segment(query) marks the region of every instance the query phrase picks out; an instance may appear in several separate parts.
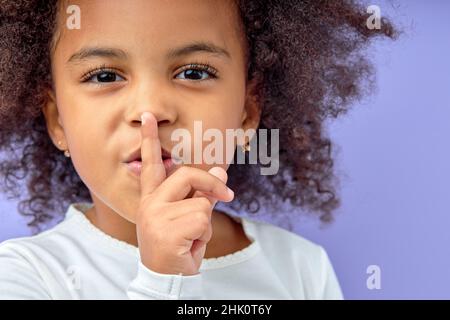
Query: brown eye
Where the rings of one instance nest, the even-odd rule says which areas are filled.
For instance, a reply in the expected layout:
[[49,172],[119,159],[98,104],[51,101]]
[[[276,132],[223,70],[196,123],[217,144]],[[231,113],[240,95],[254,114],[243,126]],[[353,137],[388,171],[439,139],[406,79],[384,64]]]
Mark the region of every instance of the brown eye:
[[[216,71],[212,68],[206,65],[202,65],[194,64],[195,65],[190,65],[184,68],[177,76],[177,78],[181,79],[191,80],[198,81],[210,80],[216,78],[217,78],[216,73]],[[184,75],[184,79],[183,77],[180,78],[179,75]]]
[[201,76],[206,74],[206,72],[204,71],[202,71],[190,69],[191,70],[188,70],[184,71],[185,76],[190,79],[195,80],[201,80],[205,79]]
[[85,83],[86,82],[99,84],[115,82],[120,81],[124,81],[125,79],[118,74],[114,69],[106,68],[100,68],[89,71],[86,75],[82,76],[81,82]]
[[98,73],[93,75],[86,81],[95,82],[106,83],[110,82],[114,82],[120,78],[121,80],[125,80],[117,74],[113,72],[100,72]]

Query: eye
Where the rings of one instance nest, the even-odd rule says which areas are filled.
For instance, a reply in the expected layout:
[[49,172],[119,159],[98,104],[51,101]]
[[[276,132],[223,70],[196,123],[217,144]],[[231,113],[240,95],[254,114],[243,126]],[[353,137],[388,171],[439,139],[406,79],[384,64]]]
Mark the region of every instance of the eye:
[[[185,66],[182,70],[177,76],[177,78],[187,80],[200,81],[209,80],[217,78],[216,74],[218,74],[216,70],[210,66],[205,64],[192,64]],[[185,78],[180,78],[179,75],[183,75],[184,73]]]
[[105,83],[109,83],[119,81],[125,81],[125,79],[118,74],[115,70],[111,69],[104,68],[100,68],[100,69],[93,70],[88,72],[87,74],[83,76],[81,81],[84,82],[89,82],[98,84]]

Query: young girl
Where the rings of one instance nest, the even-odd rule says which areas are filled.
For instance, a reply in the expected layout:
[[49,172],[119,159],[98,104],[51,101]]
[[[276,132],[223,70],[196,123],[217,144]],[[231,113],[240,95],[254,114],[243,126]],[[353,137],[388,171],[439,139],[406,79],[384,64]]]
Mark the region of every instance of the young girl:
[[[301,208],[319,215],[322,221],[329,221],[340,200],[335,194],[331,143],[324,133],[324,122],[328,116],[336,117],[365,92],[374,72],[362,51],[376,35],[393,38],[396,34],[390,23],[382,18],[380,28],[368,28],[366,7],[351,0],[318,1],[234,0],[224,1],[102,0],[52,1],[32,0],[0,0],[0,111],[0,144],[5,158],[1,163],[3,191],[17,197],[21,190],[17,181],[27,177],[28,198],[21,201],[20,213],[33,218],[29,225],[38,229],[65,213],[56,225],[36,235],[4,241],[0,246],[0,299],[342,299],[342,293],[328,256],[322,247],[278,226],[230,214],[231,209],[243,209],[252,214],[265,210],[278,218],[287,199],[292,206],[292,213],[285,215],[286,220]],[[238,163],[175,163],[171,135],[177,128],[193,135],[194,121],[201,121],[203,129],[279,129],[279,171],[272,175],[260,175],[260,164]],[[242,141],[235,152],[249,154],[248,141]],[[217,202],[230,210],[214,209]],[[24,151],[16,154],[17,145]]]

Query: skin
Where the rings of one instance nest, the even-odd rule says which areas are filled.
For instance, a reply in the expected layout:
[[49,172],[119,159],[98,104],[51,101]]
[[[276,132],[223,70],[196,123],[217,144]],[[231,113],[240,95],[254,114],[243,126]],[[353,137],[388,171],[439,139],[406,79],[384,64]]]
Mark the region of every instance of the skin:
[[[172,142],[170,138],[172,131],[179,128],[187,128],[193,136],[194,120],[202,120],[203,129],[216,128],[224,133],[227,128],[256,129],[259,122],[260,110],[252,93],[253,84],[246,81],[245,43],[238,31],[238,15],[231,2],[220,0],[213,1],[179,0],[174,1],[154,0],[91,0],[87,1],[70,1],[81,8],[81,29],[68,30],[64,25],[68,15],[65,11],[65,4],[60,3],[56,44],[51,56],[54,87],[48,91],[48,99],[43,108],[49,135],[55,145],[62,151],[68,149],[76,171],[89,189],[94,205],[86,214],[89,220],[102,231],[122,241],[138,246],[136,222],[141,203],[141,180],[130,174],[123,162],[130,153],[141,146],[142,141],[140,116],[145,111],[151,112],[157,120],[159,141],[163,148],[170,151],[177,142]],[[222,256],[244,248],[250,243],[242,229],[242,225],[233,221],[227,214],[213,209],[211,220],[213,233],[206,250],[205,258]],[[204,51],[191,52],[187,55],[170,58],[165,57],[169,50],[184,46],[193,41],[207,41],[228,51],[230,58]],[[121,49],[127,57],[94,56],[81,60],[68,61],[80,49],[94,46]],[[207,63],[217,71],[217,78],[212,77],[205,71],[197,71],[206,80],[195,80],[180,68],[196,62]],[[111,82],[98,82],[99,76],[93,76],[88,82],[82,83],[82,76],[104,64],[116,74],[116,79]],[[228,164],[202,164],[184,164],[206,172],[216,165],[227,170]],[[167,176],[172,175],[180,166],[176,166]]]

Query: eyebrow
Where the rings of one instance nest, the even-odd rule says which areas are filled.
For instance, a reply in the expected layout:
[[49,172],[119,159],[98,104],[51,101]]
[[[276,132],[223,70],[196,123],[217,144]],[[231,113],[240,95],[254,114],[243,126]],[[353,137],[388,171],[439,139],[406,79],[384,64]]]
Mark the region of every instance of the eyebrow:
[[87,59],[97,57],[115,58],[120,59],[126,59],[128,56],[125,51],[121,50],[121,49],[101,47],[87,47],[81,49],[75,53],[68,59],[67,63],[80,62]]
[[224,57],[231,60],[231,56],[229,52],[225,49],[214,44],[210,42],[197,41],[181,47],[169,50],[167,57],[169,59],[173,59],[178,57],[187,55],[191,54],[195,52],[205,52]]
[[[183,46],[169,50],[166,56],[167,59],[171,60],[179,57],[184,56],[191,54],[195,52],[205,52],[224,57],[231,60],[231,56],[229,52],[225,49],[210,42],[202,42],[193,42]],[[68,59],[67,63],[71,63],[80,62],[84,60],[88,60],[90,58],[100,57],[122,59],[124,60],[128,58],[127,53],[121,49],[104,47],[86,47],[81,49],[75,53]]]

